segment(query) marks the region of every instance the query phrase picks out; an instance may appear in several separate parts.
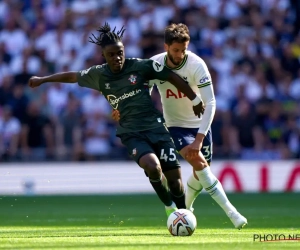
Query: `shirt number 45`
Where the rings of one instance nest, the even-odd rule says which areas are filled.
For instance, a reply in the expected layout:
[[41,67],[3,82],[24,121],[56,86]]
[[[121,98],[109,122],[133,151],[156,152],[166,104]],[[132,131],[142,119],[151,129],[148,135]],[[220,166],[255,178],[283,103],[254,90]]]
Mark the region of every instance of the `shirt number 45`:
[[175,149],[174,148],[170,148],[169,151],[169,155],[167,151],[165,154],[165,149],[161,149],[161,151],[160,160],[164,160],[165,162],[170,161],[175,161],[176,159]]

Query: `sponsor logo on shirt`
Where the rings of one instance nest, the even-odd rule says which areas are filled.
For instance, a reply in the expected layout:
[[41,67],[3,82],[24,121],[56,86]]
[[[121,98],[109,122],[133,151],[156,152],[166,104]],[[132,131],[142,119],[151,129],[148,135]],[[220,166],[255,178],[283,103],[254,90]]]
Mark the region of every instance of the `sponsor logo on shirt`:
[[202,84],[206,83],[210,81],[210,77],[208,76],[204,76],[206,77],[201,78],[199,82],[201,84]]
[[141,89],[137,89],[130,92],[126,93],[125,92],[122,96],[118,97],[114,96],[116,95],[107,95],[107,97],[106,97],[113,109],[117,109],[118,108],[118,104],[121,100],[125,100],[126,99],[134,96],[140,93],[141,91]]
[[166,92],[166,97],[167,99],[172,98],[179,99],[184,98],[187,96],[181,92],[178,90],[177,90],[173,92],[173,90],[171,89],[167,89]]

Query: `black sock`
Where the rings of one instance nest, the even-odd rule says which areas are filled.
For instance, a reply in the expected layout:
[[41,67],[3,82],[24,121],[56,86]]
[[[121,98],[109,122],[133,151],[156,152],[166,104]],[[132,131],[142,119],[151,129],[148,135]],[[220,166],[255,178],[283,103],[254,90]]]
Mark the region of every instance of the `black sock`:
[[166,206],[171,206],[172,204],[172,198],[170,193],[167,187],[164,185],[163,184],[161,179],[154,180],[149,178],[149,180],[155,191],[160,199],[165,205]]
[[181,193],[183,194],[177,196],[177,195],[175,196],[174,194],[170,193],[172,198],[172,199],[176,205],[178,209],[186,209],[185,200],[185,193]]

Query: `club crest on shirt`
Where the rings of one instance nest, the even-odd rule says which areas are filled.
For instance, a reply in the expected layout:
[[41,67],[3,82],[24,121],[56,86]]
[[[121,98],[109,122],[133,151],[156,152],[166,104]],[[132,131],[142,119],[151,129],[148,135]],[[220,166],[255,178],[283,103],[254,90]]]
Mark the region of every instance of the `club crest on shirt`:
[[131,76],[127,79],[131,82],[131,86],[132,85],[136,84],[136,80],[137,76],[133,75],[129,75]]
[[179,144],[182,145],[182,138],[178,138]]

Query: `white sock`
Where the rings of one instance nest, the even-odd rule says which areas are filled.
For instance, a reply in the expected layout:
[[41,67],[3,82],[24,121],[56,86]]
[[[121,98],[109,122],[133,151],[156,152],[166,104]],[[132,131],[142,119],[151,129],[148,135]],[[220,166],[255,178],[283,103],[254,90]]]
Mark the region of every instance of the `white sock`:
[[196,179],[193,173],[192,173],[188,179],[187,184],[186,191],[185,202],[187,209],[191,209],[196,198],[200,193],[202,191],[203,187],[200,182],[200,181]]
[[236,208],[231,204],[226,195],[221,184],[211,171],[210,168],[211,167],[207,167],[202,170],[198,171],[194,171],[198,177],[200,182],[205,189],[211,196],[220,206],[225,212],[227,215],[229,211],[231,211],[235,212]]

